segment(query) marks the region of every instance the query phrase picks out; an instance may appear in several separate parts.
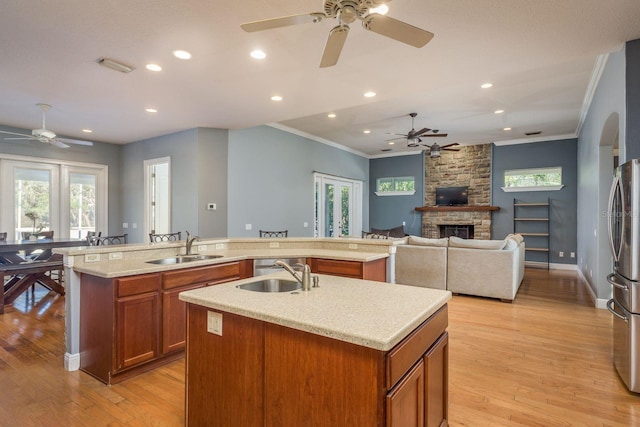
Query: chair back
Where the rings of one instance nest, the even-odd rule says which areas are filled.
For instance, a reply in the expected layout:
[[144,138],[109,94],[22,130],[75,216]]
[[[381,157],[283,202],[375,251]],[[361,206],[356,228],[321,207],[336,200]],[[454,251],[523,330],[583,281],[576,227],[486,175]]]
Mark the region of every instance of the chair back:
[[175,233],[168,233],[164,234],[156,233],[149,233],[150,242],[153,243],[163,242],[176,241],[181,240],[181,232],[177,232]]
[[104,236],[96,236],[92,237],[89,243],[90,245],[95,246],[104,245],[125,244],[127,243],[128,235],[126,233],[122,235]]
[[260,236],[260,237],[275,238],[284,238],[288,237],[288,230],[275,231],[259,230]]
[[0,232],[0,241],[6,241],[7,236],[7,232]]
[[50,231],[42,231],[38,233],[37,234],[37,238],[40,239],[53,239],[54,235],[54,231],[52,230],[48,230]]
[[95,246],[96,244],[95,240],[94,239],[101,236],[101,232],[92,231],[88,231],[86,235],[86,239],[90,247],[91,246]]

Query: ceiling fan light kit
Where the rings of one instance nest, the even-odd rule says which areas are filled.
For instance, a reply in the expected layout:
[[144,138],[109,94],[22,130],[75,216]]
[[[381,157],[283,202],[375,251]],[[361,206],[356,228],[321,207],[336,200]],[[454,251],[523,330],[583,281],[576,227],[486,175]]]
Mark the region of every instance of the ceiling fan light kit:
[[390,1],[368,0],[323,0],[323,12],[314,12],[257,21],[241,24],[241,28],[245,31],[250,32],[260,31],[305,23],[319,23],[325,18],[338,19],[339,25],[331,29],[328,37],[320,64],[320,68],[330,67],[337,63],[349,31],[349,25],[357,20],[361,20],[364,29],[418,48],[422,47],[432,39],[435,34],[379,13],[372,12],[372,10]]

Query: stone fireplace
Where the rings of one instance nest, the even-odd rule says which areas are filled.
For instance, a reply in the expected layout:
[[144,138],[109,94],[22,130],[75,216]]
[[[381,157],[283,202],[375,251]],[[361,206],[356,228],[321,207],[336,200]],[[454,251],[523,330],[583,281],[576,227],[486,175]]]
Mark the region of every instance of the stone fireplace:
[[[483,239],[491,239],[491,211],[490,206],[491,196],[491,143],[482,145],[464,146],[458,152],[442,151],[441,157],[437,158],[425,157],[425,198],[424,209],[420,209],[422,214],[422,236],[432,238],[448,237],[442,230],[456,231],[460,234],[448,234],[464,238]],[[454,187],[465,186],[469,187],[468,200],[468,206],[435,207],[435,191],[437,187]]]

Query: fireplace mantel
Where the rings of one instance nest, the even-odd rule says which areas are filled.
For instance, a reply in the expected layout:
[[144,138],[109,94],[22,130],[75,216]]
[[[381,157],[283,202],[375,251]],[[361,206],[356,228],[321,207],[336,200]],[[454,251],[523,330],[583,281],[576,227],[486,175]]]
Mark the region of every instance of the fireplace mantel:
[[421,207],[416,207],[414,211],[429,212],[439,211],[443,212],[466,211],[496,211],[501,208],[497,206],[423,206]]

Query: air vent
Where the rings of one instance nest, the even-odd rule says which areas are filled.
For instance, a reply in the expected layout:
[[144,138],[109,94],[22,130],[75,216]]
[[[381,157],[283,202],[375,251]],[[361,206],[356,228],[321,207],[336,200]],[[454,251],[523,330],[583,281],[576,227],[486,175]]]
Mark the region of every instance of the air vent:
[[99,65],[124,73],[128,73],[132,72],[135,68],[131,66],[125,64],[112,59],[102,57],[96,60]]
[[387,149],[382,149],[379,151],[385,152],[389,152],[393,150],[389,148],[385,148]]
[[541,131],[537,131],[533,132],[526,132],[525,135],[528,136],[532,136],[539,135],[543,132]]

